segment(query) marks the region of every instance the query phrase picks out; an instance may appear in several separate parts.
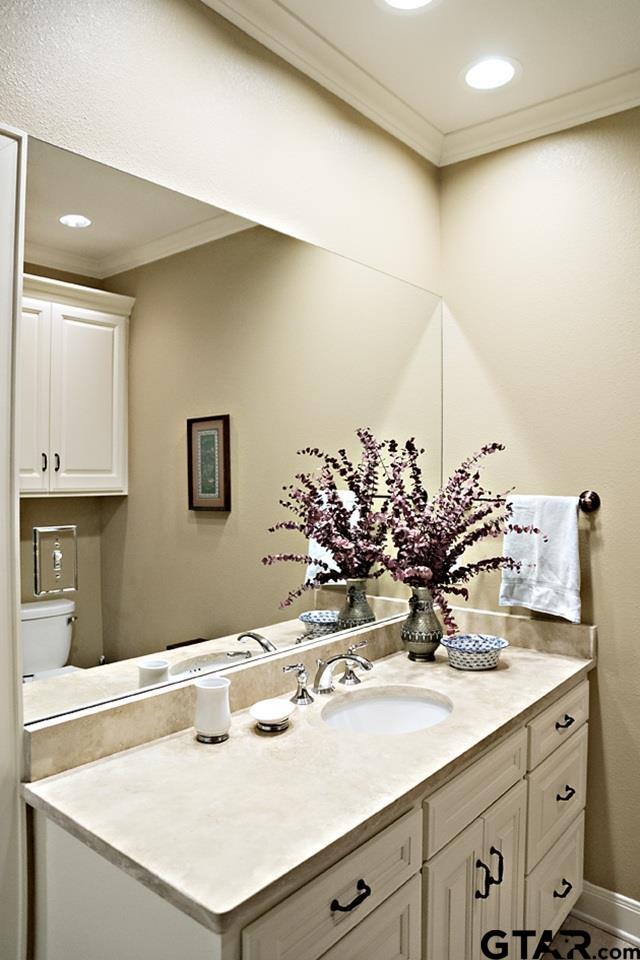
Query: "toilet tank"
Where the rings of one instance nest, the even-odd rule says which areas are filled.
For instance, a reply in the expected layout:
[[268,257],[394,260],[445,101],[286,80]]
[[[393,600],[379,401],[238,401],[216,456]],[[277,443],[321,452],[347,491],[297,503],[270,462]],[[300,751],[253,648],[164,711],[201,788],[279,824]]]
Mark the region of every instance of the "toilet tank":
[[75,602],[67,599],[25,603],[21,605],[21,620],[23,663],[22,674],[27,675],[41,671],[63,667],[68,659],[71,643],[73,619],[75,612]]

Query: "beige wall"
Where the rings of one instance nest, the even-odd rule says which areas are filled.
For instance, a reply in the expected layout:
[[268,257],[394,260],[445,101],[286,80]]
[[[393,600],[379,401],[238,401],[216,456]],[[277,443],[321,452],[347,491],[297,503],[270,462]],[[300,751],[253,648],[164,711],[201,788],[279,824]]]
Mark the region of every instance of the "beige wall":
[[435,290],[440,290],[437,179],[433,166],[195,0],[16,0],[2,6],[2,33],[0,37],[0,118],[45,140],[342,253]]
[[[604,503],[599,515],[582,522],[589,551],[584,617],[599,626],[600,660],[592,683],[586,876],[591,882],[640,899],[640,725],[638,721],[638,677],[640,669],[638,582],[640,555],[636,508],[640,460],[638,437],[640,334],[640,110],[634,110],[443,170],[442,180],[443,250],[446,296],[450,311],[445,324],[445,470],[483,441],[499,439],[509,446],[489,474],[499,487],[515,483],[520,492],[576,495],[585,488],[597,489]],[[486,580],[475,599],[495,606],[497,582]]]
[[32,602],[36,599],[33,593],[33,552],[32,535],[34,526],[52,526],[64,524],[76,524],[78,528],[78,590],[65,594],[65,598],[75,600],[78,619],[73,629],[72,644],[69,663],[81,667],[96,666],[103,652],[102,629],[101,564],[101,522],[102,497],[78,497],[54,498],[22,498],[20,506],[21,575],[21,601]]
[[[256,228],[107,280],[105,286],[137,298],[130,329],[130,465],[128,498],[103,500],[102,573],[105,649],[109,660],[162,649],[168,642],[225,634],[283,618],[277,604],[304,574],[304,566],[263,567],[259,560],[267,552],[305,548],[292,534],[269,535],[266,528],[285,514],[277,505],[281,487],[303,463],[294,451],[309,444],[333,449],[350,444],[356,426],[367,424],[384,435],[415,433],[430,444],[431,485],[438,483],[440,452],[440,328],[438,299],[425,291],[335,255],[263,228]],[[232,511],[228,514],[189,512],[187,503],[186,418],[223,413],[231,415],[232,467]]]

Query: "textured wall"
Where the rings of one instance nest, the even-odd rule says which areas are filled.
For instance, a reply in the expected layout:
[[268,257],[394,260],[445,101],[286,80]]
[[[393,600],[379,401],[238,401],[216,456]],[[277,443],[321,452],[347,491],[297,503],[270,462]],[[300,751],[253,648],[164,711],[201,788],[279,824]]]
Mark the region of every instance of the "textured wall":
[[[640,803],[638,675],[640,668],[638,584],[640,557],[636,504],[640,463],[638,436],[640,333],[640,110],[634,110],[443,170],[442,182],[443,250],[446,296],[450,312],[445,324],[445,471],[484,440],[504,440],[508,447],[487,473],[502,488],[514,482],[520,492],[576,495],[589,486],[602,494],[603,508],[591,521],[582,518],[586,581],[584,619],[599,626],[600,662],[592,683],[586,876],[591,882],[640,899]],[[487,578],[475,595],[476,604],[495,606],[498,582]]]
[[435,290],[440,290],[437,179],[433,166],[195,0],[0,0],[0,119],[48,141],[352,257]]
[[[282,619],[277,603],[299,582],[305,567],[281,564],[267,569],[259,561],[265,553],[305,548],[293,534],[268,535],[267,526],[285,516],[278,504],[281,488],[305,462],[294,451],[309,444],[332,449],[353,445],[353,430],[366,423],[383,436],[416,434],[430,446],[431,486],[438,482],[440,462],[440,303],[429,293],[341,257],[262,228],[256,228],[104,281],[108,288],[137,297],[130,329],[130,457],[128,498],[103,498],[102,568],[105,651],[109,658],[130,657],[198,636],[216,636]],[[228,514],[189,512],[187,503],[186,418],[230,413],[232,428],[232,511]]]

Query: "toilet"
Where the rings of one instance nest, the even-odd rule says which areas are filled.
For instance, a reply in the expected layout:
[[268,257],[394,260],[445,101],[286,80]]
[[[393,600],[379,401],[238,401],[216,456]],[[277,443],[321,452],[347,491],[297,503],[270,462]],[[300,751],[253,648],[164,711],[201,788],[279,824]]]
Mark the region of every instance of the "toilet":
[[21,608],[21,625],[23,666],[22,670],[24,679],[39,679],[75,671],[75,667],[66,665],[70,650],[73,625],[75,618],[75,602],[67,599],[60,599],[47,601],[22,603]]

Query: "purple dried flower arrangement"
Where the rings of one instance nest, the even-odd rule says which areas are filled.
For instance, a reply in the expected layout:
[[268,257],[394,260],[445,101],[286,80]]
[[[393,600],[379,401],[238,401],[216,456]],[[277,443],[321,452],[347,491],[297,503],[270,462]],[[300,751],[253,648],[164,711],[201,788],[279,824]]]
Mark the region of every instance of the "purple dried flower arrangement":
[[[284,494],[279,503],[297,517],[276,523],[269,531],[289,530],[298,532],[331,552],[334,566],[302,553],[279,553],[264,557],[262,562],[267,565],[282,561],[309,564],[319,568],[315,578],[289,593],[280,606],[288,606],[307,589],[342,579],[363,579],[379,577],[384,571],[383,561],[384,549],[388,537],[387,508],[384,498],[379,500],[380,508],[376,506],[382,452],[387,444],[376,440],[369,428],[361,428],[355,431],[362,449],[360,461],[352,461],[343,448],[334,456],[311,446],[300,450],[297,454],[314,457],[321,462],[317,471],[296,473],[296,483],[283,487]],[[356,506],[352,508],[344,503],[340,492],[346,489],[354,495]]]
[[469,598],[467,583],[479,573],[503,568],[519,570],[522,563],[500,554],[467,563],[461,561],[466,550],[486,539],[500,537],[508,530],[521,534],[541,534],[535,526],[521,526],[511,522],[512,508],[505,495],[494,495],[482,485],[480,478],[481,460],[505,447],[498,443],[487,444],[478,452],[461,463],[430,503],[418,459],[423,452],[411,438],[401,447],[394,441],[389,442],[390,461],[385,470],[385,480],[388,492],[389,528],[396,555],[385,559],[385,565],[394,579],[413,587],[427,586],[440,610],[448,634],[456,633],[457,627],[449,601],[449,596]]
[[[495,496],[480,481],[481,460],[505,447],[497,443],[487,444],[458,467],[431,502],[425,487],[419,459],[423,452],[412,437],[401,446],[396,440],[378,441],[368,427],[355,431],[362,448],[360,461],[352,461],[343,448],[335,456],[309,446],[297,453],[317,458],[321,462],[317,471],[296,473],[297,484],[285,485],[280,504],[297,518],[281,521],[269,531],[293,530],[332,552],[334,567],[302,553],[278,553],[262,558],[267,566],[282,561],[316,565],[316,577],[290,592],[280,606],[288,606],[306,590],[339,579],[377,578],[387,569],[393,578],[413,588],[428,587],[441,612],[448,634],[458,631],[448,597],[468,598],[467,582],[481,572],[505,568],[519,570],[522,564],[501,554],[466,563],[461,562],[465,551],[486,538],[497,538],[509,530],[524,534],[541,534],[537,527],[512,524],[512,509],[504,494]],[[356,498],[352,509],[342,501],[341,490],[347,489]],[[381,483],[386,489],[386,497],[377,494]]]

